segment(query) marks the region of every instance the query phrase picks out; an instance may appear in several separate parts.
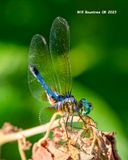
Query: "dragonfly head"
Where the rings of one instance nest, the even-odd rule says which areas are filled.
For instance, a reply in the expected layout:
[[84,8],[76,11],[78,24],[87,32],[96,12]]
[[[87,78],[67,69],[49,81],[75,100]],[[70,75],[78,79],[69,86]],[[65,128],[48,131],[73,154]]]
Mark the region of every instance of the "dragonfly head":
[[90,102],[89,102],[84,98],[83,98],[79,101],[78,106],[82,111],[82,115],[87,116],[85,115],[89,114],[92,108],[92,106]]

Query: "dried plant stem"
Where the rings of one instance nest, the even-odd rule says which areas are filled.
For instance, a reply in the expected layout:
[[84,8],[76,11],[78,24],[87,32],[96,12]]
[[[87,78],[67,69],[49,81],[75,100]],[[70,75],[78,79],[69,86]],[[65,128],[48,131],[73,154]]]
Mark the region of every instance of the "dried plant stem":
[[49,123],[45,136],[42,138],[37,142],[37,146],[39,146],[40,147],[42,142],[46,140],[48,138],[50,131],[52,127],[52,123],[53,124],[55,120],[58,115],[62,116],[63,114],[61,112],[57,112],[55,113],[54,113]]
[[[11,141],[16,141],[25,137],[28,138],[26,137],[30,137],[41,133],[46,132],[48,128],[52,129],[60,125],[59,121],[61,120],[59,119],[55,120],[51,125],[51,122],[48,123],[40,126],[35,127],[21,131],[14,133],[9,133],[5,134],[1,132],[0,133],[0,146],[6,143],[13,142]],[[79,117],[75,117],[74,120],[74,121],[78,121]]]
[[22,160],[27,160],[24,150],[22,148],[22,143],[20,138],[18,141],[18,147],[20,156]]

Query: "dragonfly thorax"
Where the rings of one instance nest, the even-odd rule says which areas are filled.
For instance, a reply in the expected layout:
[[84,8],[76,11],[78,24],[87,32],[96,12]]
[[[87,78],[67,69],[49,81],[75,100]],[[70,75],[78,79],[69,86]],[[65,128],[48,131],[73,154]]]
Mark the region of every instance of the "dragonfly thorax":
[[72,113],[77,111],[77,102],[75,98],[71,95],[64,95],[66,96],[61,96],[57,97],[59,98],[59,101],[57,103],[57,109],[62,111],[63,112]]
[[56,108],[58,110],[63,112],[72,113],[77,111],[77,102],[75,98],[74,97],[74,96],[67,94],[69,95],[58,95],[57,99],[54,99],[54,97],[47,95],[48,99],[50,104],[52,104],[52,107]]

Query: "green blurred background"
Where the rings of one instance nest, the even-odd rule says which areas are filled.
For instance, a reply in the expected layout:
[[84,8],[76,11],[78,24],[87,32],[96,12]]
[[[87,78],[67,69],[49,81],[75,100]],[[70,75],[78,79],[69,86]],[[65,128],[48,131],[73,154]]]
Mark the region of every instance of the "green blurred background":
[[[37,33],[42,34],[48,42],[50,28],[53,20],[58,16],[64,17],[69,22],[71,33],[71,58],[73,82],[73,93],[78,100],[82,97],[87,97],[89,101],[93,103],[93,109],[90,115],[97,123],[99,129],[104,131],[115,132],[117,141],[117,149],[122,159],[127,160],[128,158],[128,88],[128,38],[127,3],[124,1],[109,1],[111,0],[103,1],[87,1],[83,0],[79,1],[67,0],[49,0],[45,1],[41,0],[23,0],[19,1],[13,0],[5,0],[4,2],[0,1],[0,126],[2,126],[5,121],[24,129],[29,128],[39,125],[38,115],[40,110],[44,105],[33,98],[28,88],[27,75],[28,51],[30,42],[33,35]],[[1,149],[1,159],[11,160],[20,159],[18,152],[17,143],[6,144]],[[76,10],[106,10],[117,10],[117,15],[78,15]],[[38,140],[39,136],[36,136],[29,139],[33,142]],[[30,157],[31,153],[27,151],[28,157]]]

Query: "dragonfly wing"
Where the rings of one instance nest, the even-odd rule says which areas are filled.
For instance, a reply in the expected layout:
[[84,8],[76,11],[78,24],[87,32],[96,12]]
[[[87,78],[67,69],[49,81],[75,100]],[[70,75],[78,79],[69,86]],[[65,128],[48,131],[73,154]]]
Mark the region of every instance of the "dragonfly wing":
[[[39,72],[42,76],[49,87],[54,88],[56,88],[55,84],[56,84],[55,82],[52,64],[50,53],[49,54],[48,47],[46,41],[43,36],[42,36],[38,34],[36,35],[34,35],[31,41],[29,52],[29,66],[32,65],[33,65],[37,68]],[[30,71],[30,67],[28,70],[28,77],[29,87],[34,97],[39,98],[37,99],[42,99],[44,94],[44,90],[37,80]]]
[[44,124],[50,122],[50,120],[52,116],[56,111],[56,109],[54,108],[46,107],[45,109],[43,106],[39,113],[39,120],[40,124]]
[[69,26],[66,20],[60,17],[57,17],[53,22],[50,33],[50,36],[49,47],[52,58],[52,63],[54,64],[53,66],[56,77],[56,80],[58,84],[57,89],[57,91],[61,94],[67,94],[71,92],[71,81],[72,83],[71,74],[71,70],[69,57],[70,43],[70,33]]

